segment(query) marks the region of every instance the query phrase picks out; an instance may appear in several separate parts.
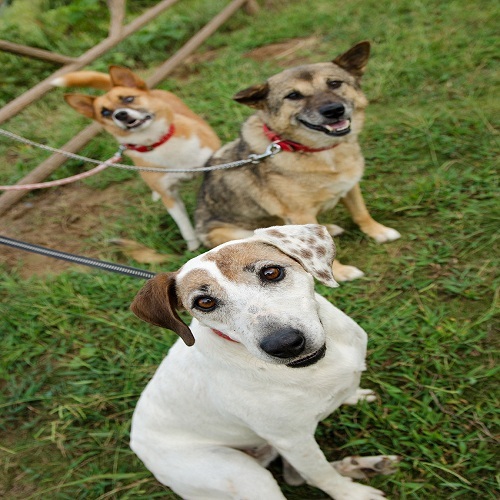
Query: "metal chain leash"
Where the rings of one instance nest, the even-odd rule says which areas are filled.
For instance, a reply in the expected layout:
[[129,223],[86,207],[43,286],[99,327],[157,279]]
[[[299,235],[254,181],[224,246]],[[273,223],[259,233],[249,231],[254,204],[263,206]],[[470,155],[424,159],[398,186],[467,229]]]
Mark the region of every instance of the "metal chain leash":
[[[256,164],[265,159],[273,156],[282,151],[281,146],[273,141],[262,154],[250,154],[248,158],[232,162],[205,167],[177,168],[164,168],[142,167],[118,163],[114,163],[108,166],[124,169],[151,172],[166,173],[184,173],[203,172],[226,169],[235,168],[250,164]],[[0,128],[0,134],[15,140],[29,145],[74,159],[101,165],[102,161],[96,160],[73,153],[41,144],[30,140]],[[118,150],[113,157],[120,156],[126,150],[126,146],[119,146]]]

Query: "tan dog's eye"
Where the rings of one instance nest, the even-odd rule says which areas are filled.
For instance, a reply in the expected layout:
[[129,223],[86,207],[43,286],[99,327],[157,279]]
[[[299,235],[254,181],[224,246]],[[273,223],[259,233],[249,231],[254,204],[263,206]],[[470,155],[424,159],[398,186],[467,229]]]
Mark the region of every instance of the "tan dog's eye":
[[282,280],[285,276],[285,272],[283,268],[279,266],[271,266],[263,268],[260,272],[260,278],[264,281],[269,281],[274,282]]
[[339,88],[342,84],[344,82],[340,81],[328,81],[327,84],[330,89],[335,89]]
[[135,97],[133,96],[126,96],[121,99],[123,103],[130,103],[134,102]]
[[102,116],[104,117],[108,117],[112,115],[112,111],[110,109],[106,108],[102,108],[101,113]]
[[299,100],[305,97],[298,91],[294,91],[285,96],[285,99],[294,100]]
[[202,311],[207,312],[214,310],[217,306],[217,301],[215,298],[208,296],[198,297],[194,302],[193,307]]

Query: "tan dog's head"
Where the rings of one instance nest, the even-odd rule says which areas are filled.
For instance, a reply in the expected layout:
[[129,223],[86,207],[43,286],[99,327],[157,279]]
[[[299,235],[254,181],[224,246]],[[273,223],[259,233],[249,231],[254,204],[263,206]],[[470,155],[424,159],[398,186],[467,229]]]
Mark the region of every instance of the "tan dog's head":
[[363,110],[369,103],[360,88],[360,81],[369,58],[370,42],[364,41],[357,44],[343,54],[335,58],[332,62],[312,64],[291,68],[271,77],[263,84],[253,86],[239,92],[233,98],[238,102],[258,109],[263,120],[271,129],[282,137],[308,145],[322,147],[339,141],[341,137],[358,134],[362,128],[364,116]]
[[[111,89],[105,94],[97,97],[78,93],[64,95],[65,100],[68,104],[81,114],[98,122],[110,133],[117,138],[124,137],[130,142],[140,143],[139,136],[149,132],[152,127],[160,127],[164,129],[169,126],[173,118],[171,109],[160,100],[150,93],[144,81],[127,68],[112,65],[109,70],[110,83]],[[88,86],[98,86],[89,81]]]
[[178,272],[160,274],[148,281],[132,303],[131,309],[140,318],[155,325],[172,330],[178,334],[187,345],[193,345],[195,340],[191,330],[180,318],[177,311],[185,309],[201,323],[241,344],[253,355],[268,362],[295,367],[309,366],[324,357],[326,336],[319,315],[319,306],[315,297],[313,276],[328,286],[337,286],[332,274],[331,267],[335,253],[334,243],[325,228],[319,225],[290,226],[260,229],[250,238],[226,243],[187,262]]

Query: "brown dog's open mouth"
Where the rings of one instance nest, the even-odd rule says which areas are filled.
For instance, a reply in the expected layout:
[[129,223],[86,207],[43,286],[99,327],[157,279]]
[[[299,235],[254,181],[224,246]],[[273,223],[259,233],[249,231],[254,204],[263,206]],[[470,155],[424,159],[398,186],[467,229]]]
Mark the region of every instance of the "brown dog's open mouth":
[[326,350],[326,345],[323,345],[320,349],[313,353],[305,357],[287,364],[286,366],[294,368],[300,368],[309,366],[317,362],[325,356]]
[[134,129],[141,126],[142,125],[148,121],[152,119],[152,115],[146,115],[144,118],[140,119],[136,119],[125,124],[127,129]]
[[348,119],[329,124],[325,124],[319,125],[308,122],[299,118],[298,121],[308,128],[314,130],[319,131],[331,136],[342,136],[350,133],[351,129],[351,121]]

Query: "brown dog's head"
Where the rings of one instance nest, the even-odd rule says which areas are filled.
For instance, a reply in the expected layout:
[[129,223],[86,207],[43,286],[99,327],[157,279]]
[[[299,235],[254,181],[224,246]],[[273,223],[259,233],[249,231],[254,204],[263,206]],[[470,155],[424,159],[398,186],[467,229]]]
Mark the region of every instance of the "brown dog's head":
[[323,324],[319,317],[319,307],[314,290],[314,277],[328,286],[336,286],[331,268],[335,253],[333,241],[324,227],[319,225],[289,225],[256,230],[251,238],[226,243],[189,261],[178,272],[160,274],[148,281],[133,301],[131,309],[142,320],[175,331],[188,346],[193,345],[195,340],[190,328],[180,319],[177,310],[186,310],[201,323],[216,331],[222,332],[231,339],[244,345],[251,354],[268,362],[296,367],[307,366],[320,359],[324,353],[325,335]]
[[305,144],[320,145],[331,143],[332,139],[360,132],[363,122],[363,111],[367,104],[367,100],[360,88],[360,81],[369,58],[370,42],[364,41],[357,44],[343,54],[335,58],[332,62],[312,64],[291,68],[269,78],[265,83],[253,86],[239,92],[233,98],[238,102],[258,109],[263,120],[272,130],[288,139],[296,140]]
[[[161,120],[165,121],[163,128],[172,122],[172,114],[168,106],[166,106],[149,92],[144,81],[127,68],[112,65],[109,70],[110,85],[111,89],[105,94],[101,96],[94,96],[82,94],[66,94],[64,98],[68,104],[81,114],[98,122],[110,133],[116,137],[126,137],[132,142],[141,143],[130,136],[139,134]],[[93,87],[92,81],[88,81],[85,86]]]

